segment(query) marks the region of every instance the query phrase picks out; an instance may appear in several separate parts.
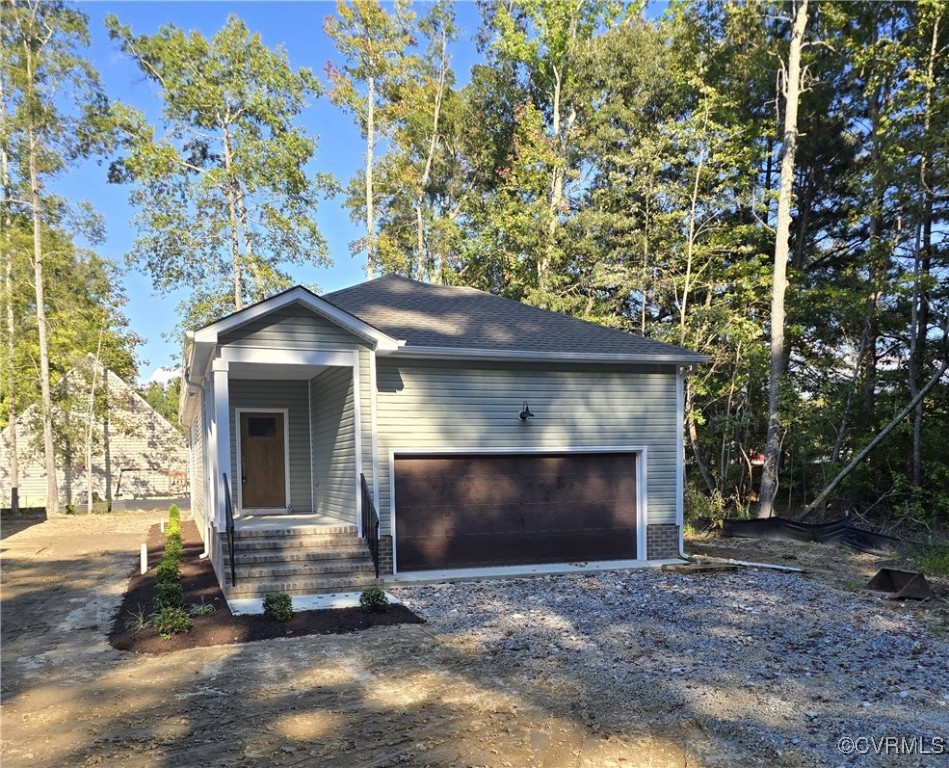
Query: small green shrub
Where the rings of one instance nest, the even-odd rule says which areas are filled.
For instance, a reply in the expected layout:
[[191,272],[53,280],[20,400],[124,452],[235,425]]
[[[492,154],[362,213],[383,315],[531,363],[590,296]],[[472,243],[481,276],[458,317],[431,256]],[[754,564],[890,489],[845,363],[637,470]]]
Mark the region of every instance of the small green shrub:
[[200,604],[192,604],[188,606],[187,612],[191,617],[198,616],[207,615],[212,613],[216,610],[214,605],[204,602],[203,596]]
[[177,582],[179,578],[179,564],[177,560],[170,558],[164,558],[157,567],[156,572],[156,579],[159,584],[164,583],[170,583]]
[[272,620],[280,622],[290,620],[294,614],[291,597],[287,592],[268,593],[263,601],[264,614]]
[[168,640],[172,634],[186,633],[190,630],[191,624],[190,618],[186,612],[180,607],[164,607],[155,614],[153,621],[155,627],[161,637]]
[[152,615],[145,613],[140,604],[137,611],[129,611],[130,618],[126,621],[125,626],[126,630],[136,632],[140,631],[150,625],[152,620]]
[[166,608],[182,608],[184,604],[184,596],[183,589],[180,583],[176,581],[158,583],[156,588],[157,594],[155,600],[156,612]]
[[709,496],[701,490],[690,484],[685,488],[685,520],[709,519],[713,520],[721,520],[727,517],[726,502],[720,493],[716,490]]
[[368,611],[381,612],[389,610],[389,601],[383,589],[377,586],[371,586],[363,590],[360,596],[360,607],[364,610]]
[[176,504],[172,504],[169,508],[169,520],[175,520],[180,521],[180,509]]

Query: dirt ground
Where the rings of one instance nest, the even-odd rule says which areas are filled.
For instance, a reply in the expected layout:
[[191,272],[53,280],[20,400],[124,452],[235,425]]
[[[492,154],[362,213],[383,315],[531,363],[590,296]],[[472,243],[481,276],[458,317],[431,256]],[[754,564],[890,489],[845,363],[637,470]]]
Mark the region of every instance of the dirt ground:
[[[801,766],[797,757],[778,754],[740,735],[729,741],[726,728],[712,734],[699,706],[686,708],[662,691],[638,691],[631,681],[615,677],[606,689],[589,686],[558,657],[549,659],[547,678],[532,678],[531,667],[518,652],[485,654],[456,635],[450,643],[430,625],[382,626],[351,635],[323,635],[185,650],[157,657],[114,650],[105,640],[131,571],[137,567],[138,549],[156,518],[154,514],[54,519],[34,524],[2,521],[2,763],[5,768],[84,766],[158,767],[163,766],[332,766],[336,768],[383,766],[536,766],[545,768],[611,766]],[[733,695],[745,714],[730,715],[739,734],[741,717],[754,718],[763,694],[750,690]],[[767,560],[767,554],[704,542],[699,548],[745,559]],[[814,563],[847,560],[860,576],[874,565],[836,549]],[[864,763],[839,760],[832,754],[813,765],[936,765],[925,760]],[[944,644],[936,637],[927,641],[941,653]],[[470,614],[472,606],[459,604],[458,611]]]
[[[884,566],[904,570],[917,570],[913,564],[901,560],[852,551],[832,544],[723,538],[716,535],[696,534],[687,538],[685,549],[690,556],[711,561],[732,559],[767,563],[802,568],[806,577],[833,588],[856,593]],[[949,578],[929,575],[927,579],[934,590],[935,598],[925,601],[908,601],[900,603],[900,608],[924,622],[936,633],[949,636]]]
[[372,627],[406,623],[421,623],[421,619],[402,605],[392,604],[386,612],[366,612],[357,607],[330,610],[296,611],[291,619],[277,623],[262,615],[231,615],[209,559],[200,560],[203,545],[194,522],[186,521],[182,523],[183,550],[179,573],[186,607],[209,606],[214,609],[210,613],[192,616],[190,631],[162,638],[153,626],[138,628],[130,625],[130,618],[150,613],[158,593],[155,569],[163,555],[166,538],[156,523],[149,531],[147,540],[150,568],[144,575],[136,571],[130,579],[122,604],[115,617],[108,640],[115,649],[139,653],[169,653],[191,648],[251,642],[265,639],[294,638],[315,634],[346,634]]

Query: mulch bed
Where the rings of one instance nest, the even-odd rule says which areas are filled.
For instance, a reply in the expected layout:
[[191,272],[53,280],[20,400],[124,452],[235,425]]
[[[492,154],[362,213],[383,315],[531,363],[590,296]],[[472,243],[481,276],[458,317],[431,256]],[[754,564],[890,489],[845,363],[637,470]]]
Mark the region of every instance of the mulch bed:
[[140,653],[165,653],[190,648],[241,643],[274,638],[290,638],[316,634],[336,634],[353,632],[372,627],[408,623],[425,623],[422,619],[404,606],[395,604],[386,612],[367,612],[357,607],[296,612],[291,621],[275,622],[262,615],[233,615],[227,605],[209,559],[199,560],[203,545],[194,522],[182,522],[183,551],[180,571],[186,606],[203,603],[215,606],[214,613],[192,617],[190,632],[163,639],[152,626],[137,631],[126,629],[126,623],[137,613],[152,613],[156,590],[155,568],[164,553],[165,537],[157,524],[150,529],[147,544],[151,567],[144,576],[136,570],[130,579],[120,610],[115,618],[108,640],[115,649]]

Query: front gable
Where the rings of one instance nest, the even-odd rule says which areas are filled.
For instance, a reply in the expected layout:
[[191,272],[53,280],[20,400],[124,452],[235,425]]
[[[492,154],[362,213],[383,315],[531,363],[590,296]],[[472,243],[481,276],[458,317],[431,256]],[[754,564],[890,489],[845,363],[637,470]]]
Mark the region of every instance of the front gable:
[[376,349],[392,351],[400,347],[400,342],[354,316],[322,299],[300,285],[284,292],[242,309],[195,332],[193,338],[196,345],[222,343],[221,337],[233,334],[235,339],[243,338],[239,332],[247,326],[261,328],[280,323],[294,325],[294,319],[310,317],[324,321],[322,327],[334,326],[347,334]]

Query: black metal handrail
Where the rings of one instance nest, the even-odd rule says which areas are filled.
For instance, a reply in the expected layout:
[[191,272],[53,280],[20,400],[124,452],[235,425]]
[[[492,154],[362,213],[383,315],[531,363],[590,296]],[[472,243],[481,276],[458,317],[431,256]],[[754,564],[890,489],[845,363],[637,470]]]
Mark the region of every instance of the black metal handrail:
[[362,500],[362,531],[367,543],[375,568],[376,579],[380,577],[379,548],[379,529],[380,525],[379,516],[374,504],[373,498],[370,492],[364,475],[360,472]]
[[235,526],[231,498],[230,488],[227,473],[223,473],[225,504],[226,526],[226,530],[232,586],[236,586],[236,570],[234,552],[234,536]]

